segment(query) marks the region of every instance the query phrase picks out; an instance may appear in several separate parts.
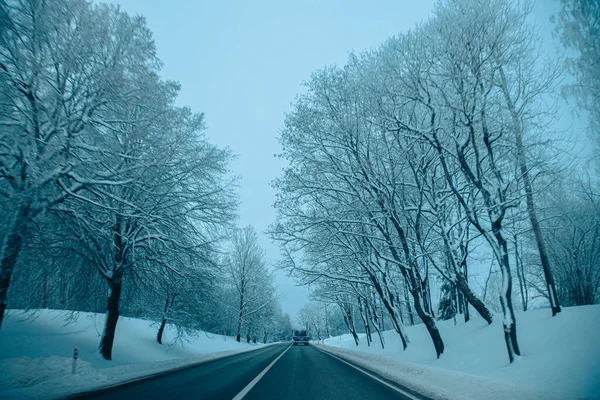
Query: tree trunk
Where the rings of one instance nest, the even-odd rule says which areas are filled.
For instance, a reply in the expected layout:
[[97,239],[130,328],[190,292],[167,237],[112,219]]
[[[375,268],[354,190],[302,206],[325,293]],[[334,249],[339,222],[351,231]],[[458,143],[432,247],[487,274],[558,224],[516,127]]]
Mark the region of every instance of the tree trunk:
[[421,297],[423,301],[423,307],[425,311],[426,312],[433,315],[432,311],[432,307],[430,303],[427,289],[428,285],[427,280],[428,282],[428,267],[426,267],[425,273],[425,277],[420,283],[421,293]]
[[366,315],[366,307],[363,306],[363,303],[360,297],[357,297],[359,309],[359,313],[363,322],[363,326],[365,327],[365,331],[367,343],[369,347],[372,340],[368,321],[368,317]]
[[507,249],[507,243],[500,231],[499,222],[494,224],[494,234],[499,245],[500,258],[499,262],[503,281],[500,299],[504,317],[503,320],[504,334],[510,363],[514,362],[515,356],[520,356],[520,350],[518,345],[516,327],[516,322],[512,302],[512,280]]
[[105,328],[100,343],[99,349],[105,360],[112,360],[112,351],[116,328],[119,316],[119,303],[122,287],[121,277],[119,277],[108,280],[109,287],[107,301],[107,310]]
[[436,352],[437,357],[438,359],[444,350],[444,344],[434,320],[430,314],[426,313],[422,306],[420,295],[421,294],[415,274],[411,267],[407,272],[411,288],[411,293],[413,296],[415,310],[425,325],[432,339]]
[[465,295],[461,292],[461,300],[463,303],[464,317],[464,321],[465,323],[469,321],[470,320],[469,305],[468,301]]
[[522,274],[522,264],[520,260],[520,256],[518,250],[518,245],[517,234],[513,235],[515,246],[515,260],[518,280],[519,282],[520,291],[522,302],[523,311],[527,311],[527,300],[524,289],[524,277]]
[[414,320],[413,313],[411,308],[410,301],[408,294],[408,291],[405,287],[404,289],[404,294],[406,306],[407,307],[410,324],[412,326],[414,326]]
[[239,343],[241,340],[241,335],[243,316],[243,303],[244,299],[243,292],[240,297],[240,307],[239,312],[238,323],[236,339]]
[[[463,295],[464,307],[465,312],[464,315],[464,319],[465,323],[469,321],[470,319],[469,304],[469,300],[467,297],[465,292],[463,290],[462,295]],[[468,271],[467,267],[466,258],[465,258],[462,265],[463,269],[463,274],[466,285],[467,283],[467,289],[468,287]],[[490,316],[491,318],[491,313]]]
[[[407,346],[408,340],[404,331],[403,326],[404,328],[404,323],[402,319],[402,315],[401,311],[397,313],[395,306],[384,299],[382,300],[390,318],[394,329],[399,335],[401,339],[403,346],[403,350],[406,350]],[[382,330],[384,329],[383,314],[382,315]],[[398,314],[400,319],[398,321]]]
[[[403,330],[403,326],[402,313],[396,311],[394,300],[394,296],[387,285],[387,282],[384,277],[384,285],[386,285],[386,293],[388,294],[389,298],[385,295],[383,288],[374,276],[370,275],[370,278],[382,302],[383,306],[387,310],[392,322],[394,329],[399,335],[401,339],[403,346],[404,351],[407,346],[407,340]],[[383,314],[382,310],[382,330],[384,330]],[[400,317],[400,321],[398,320],[397,313]]]
[[7,295],[10,284],[11,277],[19,255],[22,245],[23,238],[19,233],[14,232],[7,238],[1,263],[0,278],[0,328],[1,328],[5,311],[7,307]]
[[[421,292],[421,281],[418,270],[418,265],[411,255],[404,231],[399,223],[400,219],[395,216],[391,220],[398,234],[406,261],[409,265],[409,268],[400,266],[400,270],[411,293],[413,298],[415,310],[425,325],[432,339],[438,359],[444,350],[444,344],[434,320],[431,315],[425,312],[422,305]],[[402,260],[392,243],[391,238],[383,231],[381,232],[385,235],[389,246],[389,249],[393,257],[402,265]]]
[[317,341],[320,341],[322,339],[320,334],[320,330],[316,323],[313,323],[313,326],[315,331],[317,335]]
[[162,344],[162,338],[164,330],[166,325],[167,319],[163,317],[160,327],[157,334],[157,342],[160,344]]
[[326,337],[326,338],[330,338],[331,337],[330,332],[329,321],[328,312],[328,308],[326,303],[324,307],[325,319]]
[[427,274],[426,281],[426,290],[430,312],[433,318],[435,318],[435,313],[433,309],[433,305],[431,295],[431,290],[430,283],[429,274]]
[[356,332],[356,329],[355,329],[353,320],[351,320],[351,327],[352,325],[351,332],[352,333],[356,346],[360,345],[359,344],[359,338]]
[[534,206],[532,189],[528,174],[526,165],[522,165],[521,170],[523,175],[524,185],[526,189],[527,208],[533,231],[535,235],[541,262],[543,269],[548,291],[549,300],[553,316],[562,311],[561,309],[557,295],[556,287],[553,276],[542,232],[537,217]]
[[384,340],[380,324],[380,318],[378,314],[377,309],[376,299],[374,295],[373,296],[373,303],[372,310],[370,314],[371,318],[371,323],[372,325],[376,331],[380,340],[380,343],[383,349],[385,348],[384,344]]
[[[456,285],[464,296],[469,304],[471,304],[475,309],[489,325],[492,323],[493,318],[492,314],[486,306],[472,291],[468,285],[466,281],[465,277],[460,274],[457,276],[457,280]],[[464,321],[467,322],[468,320]]]
[[349,330],[353,336],[356,346],[360,345],[359,344],[359,340],[354,324],[353,319],[351,315],[351,310],[349,314],[345,309],[344,311],[345,315],[344,316],[344,321]]
[[458,301],[458,310],[462,312],[464,309],[464,316],[465,322],[469,321],[470,317],[468,308],[468,304],[471,304],[480,315],[490,324],[492,323],[492,314],[482,301],[473,293],[468,284],[468,273],[466,261],[464,257],[461,257],[453,251],[448,239],[444,237],[444,243],[446,250],[448,253],[448,264],[450,269],[454,272],[455,282],[451,282],[460,294]]
[[160,328],[159,329],[157,335],[157,342],[162,345],[162,337],[166,323],[167,319],[166,318],[167,313],[169,309],[170,300],[170,296],[168,294],[167,297],[163,313],[163,315]]
[[30,208],[27,204],[19,209],[11,232],[7,233],[0,249],[0,255],[1,259],[0,264],[0,328],[1,328],[7,304],[7,296],[13,271],[17,262],[23,244],[23,240],[28,224]]
[[548,296],[553,317],[561,311],[550,263],[541,229],[536,213],[534,204],[532,184],[530,178],[523,143],[523,125],[517,113],[516,109],[509,92],[504,70],[500,67],[499,74],[501,79],[503,92],[513,121],[518,163],[522,177],[526,196],[526,206],[530,221],[535,237],[548,291]]
[[368,340],[369,338],[369,343],[372,342],[372,332],[370,324],[371,317],[370,315],[370,311],[368,307],[368,304],[365,304],[365,318],[366,316],[365,325],[365,329],[367,334]]

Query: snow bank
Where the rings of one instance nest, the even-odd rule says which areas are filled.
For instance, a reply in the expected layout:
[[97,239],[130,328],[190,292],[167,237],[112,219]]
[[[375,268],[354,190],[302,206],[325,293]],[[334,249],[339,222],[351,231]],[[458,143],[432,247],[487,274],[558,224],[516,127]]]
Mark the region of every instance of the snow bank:
[[[42,310],[35,313],[33,319],[31,314],[11,310],[5,317],[0,334],[0,398],[53,398],[114,384],[235,353],[260,348],[259,344],[237,343],[234,338],[202,332],[198,332],[198,336],[185,343],[174,343],[175,331],[170,325],[165,329],[162,346],[155,341],[158,327],[149,321],[121,317],[118,322],[112,361],[103,360],[97,350],[105,315],[92,313],[79,313],[70,324],[65,325],[64,319],[65,313],[57,310]],[[72,375],[72,354],[76,345],[80,349],[76,375]]]
[[485,399],[504,400],[522,399],[533,400],[562,400],[566,398],[564,394],[549,393],[537,388],[514,384],[507,384],[507,382],[491,378],[484,378],[445,369],[394,360],[381,355],[368,354],[364,352],[321,345],[316,346],[352,363],[373,372],[387,379],[429,398],[440,400],[448,399],[475,400]]
[[[502,315],[496,315],[493,324],[489,326],[481,319],[475,316],[469,323],[448,321],[439,322],[438,326],[446,346],[444,354],[438,360],[426,329],[422,324],[406,328],[411,343],[404,352],[399,337],[393,330],[385,332],[386,349],[381,349],[377,335],[373,336],[374,342],[368,348],[363,334],[359,346],[355,346],[351,334],[325,340],[325,350],[335,351],[358,362],[369,363],[364,367],[371,367],[383,375],[408,386],[414,381],[421,388],[443,398],[482,398],[486,388],[493,392],[483,398],[600,398],[600,305],[564,308],[562,313],[552,318],[548,308],[517,313],[517,332],[522,354],[511,366],[508,362],[501,323]],[[470,397],[466,396],[456,385],[463,386]],[[468,390],[480,386],[483,391]],[[356,352],[341,349],[356,349]]]

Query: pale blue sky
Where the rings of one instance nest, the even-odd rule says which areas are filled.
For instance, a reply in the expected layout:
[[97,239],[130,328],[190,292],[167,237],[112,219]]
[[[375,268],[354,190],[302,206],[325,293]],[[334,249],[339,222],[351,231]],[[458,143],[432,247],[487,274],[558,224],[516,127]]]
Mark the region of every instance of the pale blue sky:
[[[212,142],[220,146],[229,146],[238,157],[232,166],[234,173],[243,176],[239,190],[242,201],[240,209],[240,225],[253,224],[261,236],[261,244],[266,250],[268,259],[272,264],[279,258],[279,251],[262,232],[276,219],[272,205],[276,196],[269,183],[281,172],[284,163],[273,156],[281,151],[276,138],[283,124],[284,113],[313,71],[327,65],[345,63],[349,51],[360,51],[378,46],[388,37],[408,29],[431,13],[434,0],[317,1],[313,0],[279,1],[270,0],[252,1],[203,1],[113,0],[130,13],[144,15],[156,41],[159,56],[164,63],[163,77],[179,81],[183,85],[178,102],[206,114],[207,134]],[[296,288],[290,279],[278,273],[277,282],[284,310],[294,318],[298,310],[307,300],[307,288]],[[557,9],[557,2],[552,0],[537,0],[535,20],[545,25],[544,36],[549,37],[548,8]]]

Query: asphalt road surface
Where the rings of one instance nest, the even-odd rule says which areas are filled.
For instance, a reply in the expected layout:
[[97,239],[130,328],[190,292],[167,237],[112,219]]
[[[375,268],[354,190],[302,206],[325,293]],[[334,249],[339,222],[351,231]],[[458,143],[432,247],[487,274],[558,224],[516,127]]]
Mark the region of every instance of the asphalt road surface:
[[288,343],[275,345],[209,362],[187,369],[124,385],[72,397],[79,399],[232,399],[238,400],[269,399],[328,399],[326,400],[411,399],[361,372],[341,361],[310,346],[292,346]]

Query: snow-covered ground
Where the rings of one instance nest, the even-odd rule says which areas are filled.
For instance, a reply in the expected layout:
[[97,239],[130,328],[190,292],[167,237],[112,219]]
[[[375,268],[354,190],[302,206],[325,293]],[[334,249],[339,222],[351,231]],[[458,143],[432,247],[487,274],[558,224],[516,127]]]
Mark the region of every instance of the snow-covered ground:
[[466,399],[492,398],[497,399],[545,399],[600,398],[600,305],[564,308],[562,313],[552,318],[549,309],[532,310],[525,312],[517,312],[517,330],[522,356],[510,366],[504,342],[500,315],[496,315],[494,322],[490,327],[476,315],[469,323],[448,321],[439,322],[438,326],[446,347],[441,359],[436,359],[434,348],[423,324],[406,328],[410,341],[407,351],[403,351],[399,336],[393,331],[385,332],[386,349],[381,349],[377,335],[373,337],[374,342],[368,348],[363,334],[357,348],[350,334],[325,340],[325,349],[375,371],[382,375],[423,393],[439,398]]
[[[468,323],[448,321],[437,323],[447,348],[441,358],[437,359],[425,327],[421,325],[407,328],[410,341],[408,349],[403,351],[398,335],[392,331],[385,332],[386,348],[382,350],[375,334],[373,343],[368,348],[363,334],[358,349],[349,335],[327,339],[325,349],[431,397],[442,399],[555,399],[600,398],[600,305],[581,307],[565,308],[561,314],[551,318],[548,308],[517,313],[518,333],[523,356],[510,366],[504,345],[500,314],[495,316],[495,322],[490,326],[476,316]],[[0,334],[0,398],[51,398],[109,385],[237,352],[255,349],[261,346],[237,342],[232,338],[202,332],[188,343],[169,345],[173,340],[174,332],[169,326],[165,332],[165,344],[160,345],[154,341],[157,329],[150,321],[120,317],[113,353],[113,361],[104,361],[96,351],[104,321],[103,314],[80,313],[75,322],[65,325],[62,311],[42,310],[33,318],[21,312],[10,311],[4,321]],[[72,352],[76,345],[79,349],[78,374],[72,376]]]
[[[79,313],[71,324],[64,323],[65,313],[57,310],[36,311],[34,319],[29,312],[9,311],[5,317],[0,334],[0,398],[52,398],[123,382],[140,377],[238,352],[256,349],[262,345],[235,342],[235,338],[201,332],[188,342],[173,344],[175,332],[168,324],[164,333],[162,346],[156,342],[157,326],[146,320],[121,317],[118,322],[112,361],[106,361],[99,354],[97,349],[105,318],[103,314]],[[72,355],[76,345],[80,351],[76,375],[72,374]]]

